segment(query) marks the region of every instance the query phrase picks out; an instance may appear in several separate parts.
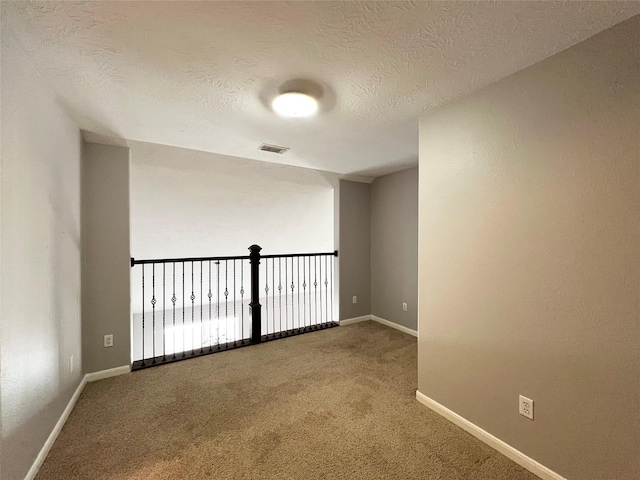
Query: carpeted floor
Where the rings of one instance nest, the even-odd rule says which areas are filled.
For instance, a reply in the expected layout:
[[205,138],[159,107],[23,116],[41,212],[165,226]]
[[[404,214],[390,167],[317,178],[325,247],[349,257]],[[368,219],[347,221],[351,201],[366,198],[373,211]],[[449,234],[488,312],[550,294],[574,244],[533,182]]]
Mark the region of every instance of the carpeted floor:
[[416,401],[416,338],[376,323],[367,322],[336,328],[180,362],[88,384],[39,473],[37,479],[308,479],[457,479],[530,480],[537,478]]

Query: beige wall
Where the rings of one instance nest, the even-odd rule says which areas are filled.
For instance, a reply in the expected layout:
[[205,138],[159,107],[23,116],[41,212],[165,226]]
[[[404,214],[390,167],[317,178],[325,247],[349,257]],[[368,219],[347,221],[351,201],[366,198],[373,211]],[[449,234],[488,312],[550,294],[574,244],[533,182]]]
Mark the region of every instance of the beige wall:
[[[418,232],[418,168],[413,168],[376,178],[371,186],[371,314],[377,316],[413,330],[417,330],[417,308],[418,288],[417,284]],[[402,303],[407,303],[407,312],[402,309]]]
[[[129,365],[131,357],[130,334],[130,240],[129,211],[129,148],[84,142],[82,160],[82,226],[83,230],[82,297],[82,333],[83,371],[89,373]],[[114,334],[114,346],[105,348],[103,338],[107,334]]]
[[81,139],[79,129],[61,107],[52,91],[42,82],[27,60],[23,49],[3,30],[1,41],[1,97],[2,111],[1,134],[1,260],[0,397],[2,426],[0,467],[2,480],[23,480],[80,382],[81,377],[80,300],[80,161]]
[[[640,16],[624,23],[420,119],[419,300],[419,391],[567,478],[572,479],[637,479],[640,475],[639,375],[640,209],[639,154],[640,74],[638,64]],[[518,415],[518,393],[535,401],[535,422]]]
[[[337,288],[339,292],[339,316],[340,320],[348,319],[371,314],[370,215],[370,185],[346,180],[340,180],[336,194],[337,216],[335,220],[337,224],[336,247],[339,250]],[[352,303],[352,296],[357,296],[357,304]]]

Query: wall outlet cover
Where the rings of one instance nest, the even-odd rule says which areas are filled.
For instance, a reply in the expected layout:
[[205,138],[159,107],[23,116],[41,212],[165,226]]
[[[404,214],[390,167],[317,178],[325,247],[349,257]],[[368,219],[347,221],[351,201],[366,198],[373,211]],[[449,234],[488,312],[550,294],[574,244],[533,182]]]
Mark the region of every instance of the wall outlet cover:
[[534,420],[534,402],[530,399],[521,395],[519,397],[519,411],[520,415],[524,416],[529,419]]
[[112,347],[113,345],[113,334],[107,334],[109,335],[104,335],[104,347]]

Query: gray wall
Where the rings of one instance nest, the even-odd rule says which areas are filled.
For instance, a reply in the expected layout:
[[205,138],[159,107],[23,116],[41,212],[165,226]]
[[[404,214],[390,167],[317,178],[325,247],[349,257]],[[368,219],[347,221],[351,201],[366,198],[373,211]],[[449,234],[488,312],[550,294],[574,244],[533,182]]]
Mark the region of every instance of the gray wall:
[[2,111],[1,134],[1,262],[0,397],[2,425],[0,469],[2,480],[23,480],[81,380],[80,295],[80,163],[81,138],[79,130],[29,63],[23,50],[3,29],[1,41],[1,97]]
[[[82,297],[82,344],[84,372],[94,372],[130,364],[130,236],[129,213],[129,148],[84,142],[82,160],[82,224],[83,228]],[[114,334],[114,346],[106,348],[102,345],[104,334]]]
[[[640,190],[639,186],[640,90],[639,73],[640,15],[420,119],[419,204],[419,391],[569,479],[636,479],[640,477],[639,346],[640,239],[639,234]],[[518,393],[535,400],[535,421],[531,421],[518,414]]]
[[[338,264],[338,287],[340,302],[339,319],[343,320],[371,314],[371,279],[370,256],[370,185],[346,180],[340,180],[336,195],[338,216],[335,220],[337,224],[337,234],[338,242],[336,247],[339,251]],[[357,304],[352,303],[352,296],[357,296]]]
[[[376,178],[371,185],[371,313],[375,316],[385,319],[413,330],[417,330],[418,269],[418,168],[413,168]],[[402,303],[407,303],[407,312],[402,309]]]

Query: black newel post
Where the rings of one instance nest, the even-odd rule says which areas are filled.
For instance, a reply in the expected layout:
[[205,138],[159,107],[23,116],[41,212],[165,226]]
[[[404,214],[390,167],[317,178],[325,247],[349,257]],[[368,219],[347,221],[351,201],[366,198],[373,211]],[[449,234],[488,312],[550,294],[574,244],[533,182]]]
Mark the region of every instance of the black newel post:
[[261,339],[261,305],[259,302],[259,273],[260,255],[261,247],[255,244],[249,247],[250,253],[251,275],[251,301],[250,305],[252,317],[252,326],[251,343],[260,343]]

